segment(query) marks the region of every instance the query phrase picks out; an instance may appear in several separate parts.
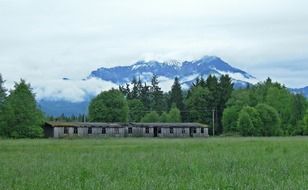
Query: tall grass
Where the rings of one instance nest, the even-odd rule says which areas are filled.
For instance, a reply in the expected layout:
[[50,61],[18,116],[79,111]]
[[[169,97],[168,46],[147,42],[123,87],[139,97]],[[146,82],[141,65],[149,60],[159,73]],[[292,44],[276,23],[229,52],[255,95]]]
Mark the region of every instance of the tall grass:
[[97,139],[56,140],[50,139],[22,140],[0,140],[0,189],[99,189],[225,189],[306,189],[308,185],[308,138],[299,137],[287,138],[218,138],[196,139],[153,139],[147,138]]

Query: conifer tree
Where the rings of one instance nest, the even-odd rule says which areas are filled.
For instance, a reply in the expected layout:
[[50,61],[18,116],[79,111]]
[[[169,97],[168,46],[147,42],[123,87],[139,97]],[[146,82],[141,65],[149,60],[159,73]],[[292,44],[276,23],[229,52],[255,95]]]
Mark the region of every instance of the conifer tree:
[[131,93],[131,97],[130,95],[129,99],[138,99],[138,93],[139,95],[138,90],[138,83],[136,78],[134,77],[131,83],[133,87]]
[[165,105],[166,106],[164,101],[163,92],[159,86],[157,85],[159,84],[158,80],[157,75],[155,75],[152,77],[151,84],[151,92],[151,110],[158,111],[156,112],[161,113],[164,109]]
[[231,96],[233,90],[233,86],[231,78],[227,75],[222,75],[219,80],[219,82],[217,88],[217,97],[213,97],[217,99],[217,107],[216,111],[217,115],[217,122],[218,126],[217,127],[217,131],[218,133],[222,133],[223,131],[222,118],[225,107],[227,102]]
[[149,111],[151,106],[150,103],[151,105],[150,90],[150,86],[148,86],[145,82],[144,85],[142,87],[140,97],[141,102],[143,103],[145,111]]
[[178,77],[175,77],[174,82],[174,83],[171,88],[171,92],[170,96],[169,107],[173,106],[171,105],[174,104],[175,104],[177,108],[181,111],[183,111],[184,107],[182,91],[180,82],[179,81]]
[[6,98],[6,89],[4,87],[4,79],[3,81],[2,76],[0,73],[0,136],[4,136],[6,132],[5,131],[6,123],[5,119],[4,110]]

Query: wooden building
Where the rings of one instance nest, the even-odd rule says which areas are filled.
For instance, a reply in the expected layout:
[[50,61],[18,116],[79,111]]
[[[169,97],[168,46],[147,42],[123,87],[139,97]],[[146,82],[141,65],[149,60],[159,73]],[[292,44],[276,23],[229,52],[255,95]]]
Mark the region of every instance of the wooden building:
[[44,131],[45,137],[59,138],[66,137],[106,137],[208,137],[208,126],[203,124],[195,123],[129,123],[125,124],[117,123],[100,123],[78,122],[46,122],[44,126]]

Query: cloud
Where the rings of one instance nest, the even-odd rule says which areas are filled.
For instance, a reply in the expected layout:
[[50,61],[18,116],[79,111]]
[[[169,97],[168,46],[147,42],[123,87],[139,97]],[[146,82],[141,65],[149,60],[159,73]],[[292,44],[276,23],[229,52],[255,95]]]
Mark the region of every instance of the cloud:
[[[236,0],[232,1],[220,0],[151,0],[147,1],[139,0],[115,0],[111,1],[103,0],[92,0],[88,1],[76,0],[47,0],[43,1],[35,0],[1,0],[0,5],[0,71],[6,80],[8,86],[12,86],[13,82],[23,78],[30,82],[36,89],[38,96],[45,97],[49,94],[55,94],[56,98],[62,96],[67,99],[72,95],[74,100],[79,100],[85,92],[83,85],[87,82],[78,82],[88,76],[91,71],[101,67],[111,67],[119,65],[129,65],[140,59],[152,59],[167,60],[171,59],[186,60],[196,59],[206,55],[217,55],[232,65],[248,72],[260,79],[270,76],[284,82],[287,86],[297,87],[307,85],[308,62],[308,0],[264,0],[254,1]],[[99,88],[105,86],[98,82],[91,81],[87,88]],[[64,77],[72,78],[71,82],[59,80]]]
[[94,78],[91,78],[86,80],[56,80],[44,81],[41,83],[35,83],[35,86],[33,86],[36,97],[39,100],[43,99],[56,100],[66,100],[72,102],[80,102],[87,98],[87,97],[96,95],[100,93],[101,91],[108,90],[112,88],[117,88],[118,86],[113,83]]

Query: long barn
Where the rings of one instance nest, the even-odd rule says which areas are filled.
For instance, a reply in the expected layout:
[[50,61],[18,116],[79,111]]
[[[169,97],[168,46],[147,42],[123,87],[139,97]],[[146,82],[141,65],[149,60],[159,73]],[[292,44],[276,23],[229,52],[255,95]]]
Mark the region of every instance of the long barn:
[[125,124],[117,123],[101,123],[79,122],[46,122],[44,126],[44,131],[45,137],[55,138],[70,137],[130,137],[208,137],[208,126],[203,124],[195,123],[129,123]]

